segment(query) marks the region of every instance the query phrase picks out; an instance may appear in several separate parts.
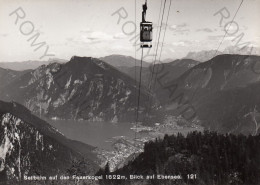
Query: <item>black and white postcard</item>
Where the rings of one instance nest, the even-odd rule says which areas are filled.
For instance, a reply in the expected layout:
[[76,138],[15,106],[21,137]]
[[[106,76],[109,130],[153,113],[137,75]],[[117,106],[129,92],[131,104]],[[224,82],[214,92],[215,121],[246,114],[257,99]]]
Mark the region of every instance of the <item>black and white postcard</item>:
[[167,185],[260,185],[260,0],[8,0],[0,0],[0,185]]

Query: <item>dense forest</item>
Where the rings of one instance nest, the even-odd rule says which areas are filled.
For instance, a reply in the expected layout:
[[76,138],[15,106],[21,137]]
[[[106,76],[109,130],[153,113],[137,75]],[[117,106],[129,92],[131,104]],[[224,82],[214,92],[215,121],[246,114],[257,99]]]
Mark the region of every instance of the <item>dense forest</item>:
[[[214,132],[204,131],[204,133],[198,132],[191,132],[185,137],[181,134],[173,135],[169,136],[165,135],[164,139],[156,139],[155,141],[146,143],[144,150],[136,159],[130,162],[124,167],[110,174],[124,174],[127,178],[131,174],[143,175],[144,177],[155,174],[156,177],[158,174],[171,175],[180,175],[183,179],[173,180],[159,180],[155,178],[154,180],[131,180],[118,180],[110,181],[106,180],[103,184],[138,184],[142,183],[149,184],[203,184],[207,185],[242,184],[246,184],[255,185],[260,184],[260,135],[256,136],[235,135],[229,134],[224,135]],[[107,172],[107,165],[105,170],[100,170],[98,173]]]

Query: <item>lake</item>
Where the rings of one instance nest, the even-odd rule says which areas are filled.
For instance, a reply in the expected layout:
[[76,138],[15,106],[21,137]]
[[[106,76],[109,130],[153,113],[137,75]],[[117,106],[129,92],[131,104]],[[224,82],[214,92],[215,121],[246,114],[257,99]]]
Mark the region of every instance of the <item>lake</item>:
[[68,138],[70,139],[77,140],[90,145],[109,150],[111,150],[111,142],[109,142],[113,137],[118,136],[125,136],[130,138],[134,138],[135,137],[135,133],[130,129],[133,125],[130,123],[116,123],[118,124],[107,122],[95,122],[83,121],[63,120],[47,120],[50,124],[56,128]]

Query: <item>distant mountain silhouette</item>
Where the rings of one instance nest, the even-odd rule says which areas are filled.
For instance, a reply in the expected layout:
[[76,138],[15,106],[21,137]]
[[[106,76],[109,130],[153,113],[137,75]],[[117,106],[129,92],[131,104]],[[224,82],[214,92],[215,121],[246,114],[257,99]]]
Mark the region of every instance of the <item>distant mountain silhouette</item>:
[[[141,61],[137,59],[138,60],[134,60],[136,59],[130,56],[118,55],[108,55],[110,56],[102,57],[99,59],[115,67],[134,67],[136,64],[136,66],[140,66],[141,65]],[[144,67],[148,67],[150,64],[144,61],[143,60],[143,65]]]
[[[159,78],[162,76],[164,77],[160,80],[164,83],[171,81],[177,78],[184,73],[184,72],[198,64],[200,62],[189,59],[183,59],[179,60],[175,60],[167,63],[160,63],[155,64],[154,69],[154,74],[153,79],[155,79],[155,77]],[[139,81],[139,79],[140,67],[119,67],[119,70],[127,74],[138,81]],[[152,66],[148,67],[143,67],[142,72],[142,81],[143,85],[148,86],[149,82],[150,81],[153,68]],[[157,82],[156,87],[157,89],[158,84]]]
[[227,54],[232,54],[237,55],[235,54],[246,55],[260,55],[260,50],[259,48],[244,46],[239,47],[235,46],[231,46],[226,48],[222,51],[210,50],[206,50],[195,52],[190,52],[183,58],[187,59],[191,59],[196,60],[202,62],[208,61],[209,60],[213,58],[218,55]]
[[0,62],[0,67],[7,69],[15,70],[17,71],[21,71],[31,69],[35,69],[42,65],[47,65],[51,63],[65,63],[68,61],[66,60],[55,58],[51,58],[47,61],[39,61],[33,60],[17,62]]

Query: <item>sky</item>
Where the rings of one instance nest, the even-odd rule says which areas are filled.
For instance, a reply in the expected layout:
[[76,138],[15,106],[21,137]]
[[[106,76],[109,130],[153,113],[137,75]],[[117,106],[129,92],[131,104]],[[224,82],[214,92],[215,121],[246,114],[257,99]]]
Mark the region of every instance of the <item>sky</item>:
[[[68,60],[75,55],[82,56],[101,57],[114,54],[126,55],[135,57],[140,59],[141,55],[141,50],[137,41],[137,46],[135,46],[135,36],[139,34],[139,24],[141,20],[142,8],[143,0],[0,0],[0,62],[8,62],[32,60],[47,60],[51,58],[59,58]],[[153,22],[153,47],[150,49],[144,49],[144,54],[147,60],[153,59],[156,52],[158,40],[158,32],[160,23],[159,18],[165,3],[164,17],[162,23],[159,45],[157,52],[159,57],[161,52],[161,60],[169,58],[174,59],[185,57],[190,52],[196,52],[204,50],[216,50],[226,31],[228,31],[224,40],[219,49],[221,51],[230,46],[236,46],[239,36],[243,35],[239,43],[244,43],[248,42],[252,47],[260,47],[260,0],[244,0],[233,22],[229,25],[242,0],[172,0],[170,6],[170,0],[147,0],[148,6],[146,20]],[[169,10],[169,15],[167,25],[166,21]],[[119,21],[119,13],[123,17]],[[164,33],[165,35],[163,45],[162,44]],[[43,42],[43,45],[37,44]],[[221,23],[221,16],[223,19]]]

